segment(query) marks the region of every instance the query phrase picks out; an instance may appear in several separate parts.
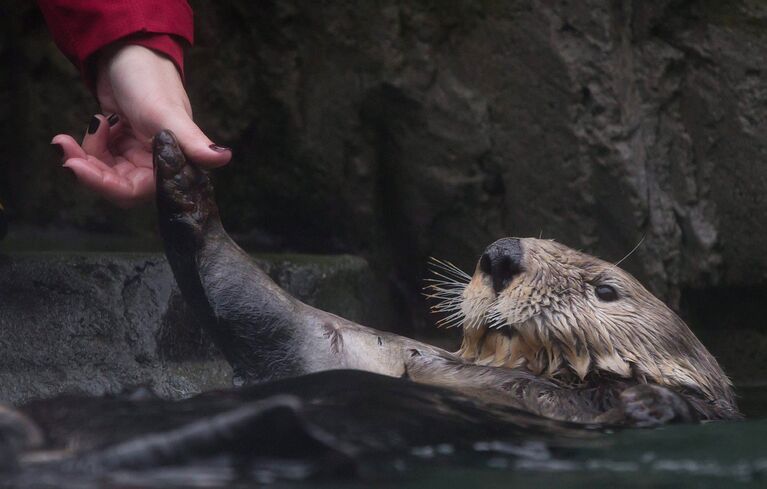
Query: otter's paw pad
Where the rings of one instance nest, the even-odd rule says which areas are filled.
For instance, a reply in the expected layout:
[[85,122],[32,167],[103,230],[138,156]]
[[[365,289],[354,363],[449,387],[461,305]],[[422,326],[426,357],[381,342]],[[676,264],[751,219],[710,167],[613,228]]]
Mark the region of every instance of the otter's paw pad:
[[620,396],[626,423],[633,426],[642,427],[652,427],[674,422],[690,422],[695,420],[688,403],[679,395],[668,389],[660,386],[649,384],[642,384],[624,390]]

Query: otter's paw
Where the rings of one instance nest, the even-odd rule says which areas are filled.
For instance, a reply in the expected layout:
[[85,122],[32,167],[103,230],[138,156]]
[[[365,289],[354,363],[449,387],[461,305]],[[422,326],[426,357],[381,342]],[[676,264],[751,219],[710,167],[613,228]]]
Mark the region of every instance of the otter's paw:
[[693,422],[698,420],[686,400],[678,394],[666,388],[657,385],[647,384],[640,384],[624,390],[620,395],[621,405],[625,423],[631,426],[642,427],[652,427],[670,423],[683,422]]
[[201,212],[200,207],[208,207],[216,205],[212,202],[212,185],[207,171],[197,167],[194,163],[187,160],[180,147],[174,134],[168,130],[163,130],[154,137],[153,144],[153,161],[155,169],[157,188],[157,198],[158,204],[161,208],[165,207],[181,214],[193,214]]

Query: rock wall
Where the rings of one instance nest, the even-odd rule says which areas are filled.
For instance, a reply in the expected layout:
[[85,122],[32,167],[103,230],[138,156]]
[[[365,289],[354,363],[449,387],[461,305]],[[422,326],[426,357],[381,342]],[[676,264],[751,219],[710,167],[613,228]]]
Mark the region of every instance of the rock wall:
[[[231,386],[231,368],[202,330],[198,319],[185,305],[164,256],[158,253],[0,253],[0,402],[20,403],[32,399],[71,393],[96,395],[115,394],[146,386],[162,397],[176,399],[207,390]],[[306,303],[370,324],[385,323],[386,311],[370,301],[371,271],[364,260],[353,256],[270,255],[257,257],[257,262],[278,284]]]
[[[767,293],[767,85],[764,62],[767,51],[767,5],[764,1],[600,0],[318,2],[191,1],[196,13],[197,44],[188,55],[188,84],[199,123],[219,142],[233,146],[236,160],[219,175],[218,189],[226,225],[254,248],[363,252],[417,326],[424,318],[417,293],[427,255],[443,257],[469,269],[485,245],[504,235],[542,235],[616,261],[640,244],[624,265],[671,305],[696,311],[734,286],[748,289],[742,300],[753,304]],[[110,232],[152,234],[151,211],[118,214],[65,182],[46,143],[56,130],[81,132],[93,107],[66,61],[50,47],[38,14],[23,2],[10,2],[3,17],[5,26],[0,52],[4,66],[12,66],[0,82],[8,111],[3,112],[1,192],[16,222],[94,228]],[[765,321],[744,319],[748,328],[762,328]]]

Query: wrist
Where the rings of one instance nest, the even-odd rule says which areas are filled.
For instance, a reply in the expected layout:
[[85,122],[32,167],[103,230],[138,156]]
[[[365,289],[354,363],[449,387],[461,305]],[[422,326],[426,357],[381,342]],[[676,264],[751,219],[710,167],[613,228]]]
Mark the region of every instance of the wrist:
[[145,110],[148,100],[187,107],[188,103],[181,76],[174,62],[164,55],[146,47],[125,42],[121,42],[107,48],[100,56],[97,79],[97,95],[103,107],[103,102],[109,100],[125,112],[131,112],[131,105],[137,104]]
[[173,61],[161,54],[149,48],[127,42],[120,42],[106,48],[99,59],[99,76],[105,75],[109,77],[132,75],[137,71],[158,72],[166,74],[175,72],[180,78],[180,74]]

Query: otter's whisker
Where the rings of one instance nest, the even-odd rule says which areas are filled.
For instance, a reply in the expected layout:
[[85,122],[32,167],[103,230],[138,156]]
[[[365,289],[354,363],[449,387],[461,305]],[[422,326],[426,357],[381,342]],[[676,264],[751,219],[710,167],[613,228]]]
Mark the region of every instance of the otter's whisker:
[[430,307],[431,312],[450,312],[460,310],[460,303],[452,303],[448,304],[438,304]]
[[466,287],[458,287],[452,286],[446,287],[434,284],[424,287],[424,293],[437,293],[444,294],[456,297],[460,296],[465,288]]
[[464,282],[460,282],[452,279],[442,280],[444,279],[425,278],[423,282],[436,283],[452,284],[459,285],[466,285],[466,283]]
[[458,310],[447,316],[437,321],[436,324],[439,327],[454,327],[459,325],[463,322],[464,316],[462,311]]
[[449,275],[451,275],[455,278],[467,282],[471,280],[471,276],[453,264],[449,262],[432,257],[430,257],[429,265],[432,267],[432,271],[436,273],[435,270],[441,270]]
[[463,293],[471,279],[471,277],[451,263],[434,258],[430,258],[430,272],[437,277],[423,280],[429,284],[424,288],[423,295],[427,298],[438,302],[430,307],[431,313],[448,314],[436,322],[437,327],[452,327],[459,326],[464,322],[465,313],[462,309]]
[[463,323],[464,328],[471,329],[478,329],[484,322],[481,316],[475,315],[474,314],[471,319]]
[[486,315],[487,319],[486,324],[488,328],[494,329],[503,327],[508,325],[508,321],[504,316],[501,310],[500,305],[498,300],[495,300],[491,306],[490,306]]
[[[458,284],[464,284],[464,285],[468,283],[468,281],[466,282],[459,281],[452,277],[446,275],[440,272],[431,269],[431,273],[445,280],[445,283]],[[425,279],[425,281],[437,281],[439,280],[431,279]]]
[[424,294],[425,298],[433,299],[439,301],[437,304],[431,305],[432,309],[438,308],[453,307],[459,307],[462,303],[459,301],[454,299],[446,298],[436,295]]
[[439,304],[434,304],[436,305],[443,304],[447,305],[448,304],[461,304],[462,300],[461,301],[461,296],[450,295],[446,295],[442,293],[422,293],[427,298],[434,299],[439,301]]
[[460,294],[465,288],[465,285],[461,284],[460,285],[456,284],[440,283],[433,283],[423,288],[426,290],[439,290],[456,294]]
[[626,255],[621,259],[617,262],[613,264],[618,267],[622,262],[631,256],[641,245],[645,239],[646,238],[646,234],[642,236],[642,237],[635,247]]
[[433,286],[427,286],[422,293],[422,295],[430,299],[437,300],[441,302],[447,302],[452,303],[462,301],[462,296],[463,288],[450,288],[446,289],[441,287]]

